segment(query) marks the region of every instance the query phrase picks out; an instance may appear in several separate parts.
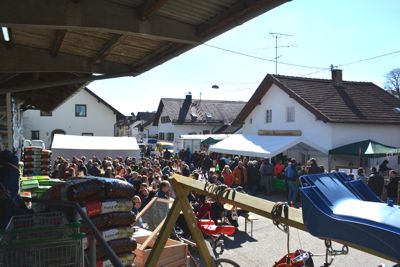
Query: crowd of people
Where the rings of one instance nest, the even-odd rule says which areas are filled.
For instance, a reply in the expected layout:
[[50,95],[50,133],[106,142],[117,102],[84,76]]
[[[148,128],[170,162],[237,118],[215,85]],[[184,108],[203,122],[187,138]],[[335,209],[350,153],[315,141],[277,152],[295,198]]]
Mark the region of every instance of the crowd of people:
[[[63,179],[70,177],[85,175],[109,177],[128,181],[134,185],[142,202],[146,203],[147,196],[157,192],[162,181],[167,181],[169,176],[173,173],[177,173],[187,177],[191,176],[195,179],[205,180],[211,183],[223,184],[233,188],[241,187],[248,193],[252,195],[262,194],[268,196],[272,195],[273,191],[272,180],[276,178],[284,181],[287,191],[287,200],[293,207],[299,207],[298,191],[299,187],[299,177],[306,174],[317,174],[326,172],[324,167],[317,164],[316,159],[312,158],[304,165],[298,164],[294,158],[287,158],[271,160],[267,158],[256,160],[236,156],[232,159],[215,154],[210,155],[204,152],[195,151],[192,153],[188,150],[181,150],[173,156],[166,151],[161,155],[137,159],[132,157],[123,158],[119,157],[113,159],[108,157],[101,160],[95,156],[88,160],[84,157],[79,158],[75,157],[71,160],[60,157],[55,160],[53,176]],[[365,174],[363,168],[359,168],[356,178],[361,180],[367,184],[377,196],[381,196],[386,187],[388,198],[396,202],[398,180],[397,173],[387,167],[388,162],[384,161],[378,168],[373,167],[368,178]],[[389,171],[390,182],[384,187],[383,173]]]

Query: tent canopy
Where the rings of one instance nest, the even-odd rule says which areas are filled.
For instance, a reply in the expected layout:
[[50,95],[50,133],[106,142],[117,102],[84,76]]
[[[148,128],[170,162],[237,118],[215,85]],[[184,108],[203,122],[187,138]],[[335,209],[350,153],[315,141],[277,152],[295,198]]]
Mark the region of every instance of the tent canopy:
[[202,141],[201,140],[201,145],[212,145],[217,143],[221,141],[223,139],[215,139],[211,137],[208,137],[208,138]]
[[206,135],[201,134],[197,134],[195,135],[180,135],[179,139],[186,140],[200,140],[202,141],[207,139],[211,137],[212,139],[217,140],[222,140],[227,138],[231,135],[225,134],[204,134]]
[[389,155],[394,154],[399,154],[400,150],[393,147],[382,144],[372,140],[366,140],[357,142],[338,147],[329,151],[329,154],[334,155],[348,155],[368,157],[376,157]]
[[95,155],[99,158],[103,158],[109,156],[114,158],[117,156],[125,157],[129,156],[136,157],[140,157],[140,151],[135,137],[115,137],[93,136],[62,135],[56,134],[54,137],[51,149],[53,153],[53,157],[62,156],[65,158],[71,158],[74,156],[80,157],[81,156],[91,157]]
[[209,148],[209,151],[219,153],[255,157],[266,157],[271,158],[289,149],[295,149],[321,152],[327,155],[327,151],[315,145],[301,137],[295,136],[266,136],[244,135],[239,134],[237,135],[232,135]]

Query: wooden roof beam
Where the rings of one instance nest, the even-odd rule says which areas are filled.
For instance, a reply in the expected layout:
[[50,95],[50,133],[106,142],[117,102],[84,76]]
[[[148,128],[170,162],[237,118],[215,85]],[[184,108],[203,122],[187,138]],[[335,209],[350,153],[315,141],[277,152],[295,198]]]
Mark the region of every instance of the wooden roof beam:
[[228,9],[213,18],[202,24],[198,26],[197,31],[198,36],[203,37],[207,37],[207,39],[210,39],[222,32],[226,31],[235,27],[247,21],[252,18],[262,14],[274,8],[292,0],[243,0],[239,1]]
[[103,61],[111,52],[114,47],[123,39],[124,35],[120,34],[116,34],[118,35],[114,35],[110,40],[109,39],[106,43],[95,56],[93,59],[93,63],[97,64]]
[[57,56],[59,51],[61,47],[65,37],[67,33],[67,30],[56,30],[54,39],[53,44],[51,50],[51,54],[54,58],[55,57]]
[[22,6],[19,1],[9,0],[2,0],[0,3],[0,25],[10,27],[30,27],[50,29],[79,30],[84,30],[141,36],[158,40],[162,40],[180,43],[193,44],[199,44],[200,40],[196,34],[196,28],[192,25],[185,23],[153,13],[151,17],[145,21],[139,19],[139,10],[133,9],[117,3],[105,0],[87,0],[76,3],[65,1],[43,0],[39,2],[35,0],[25,0]]
[[154,13],[169,1],[167,0],[146,0],[144,4],[139,13],[139,18],[144,21],[146,20]]
[[62,72],[85,73],[123,73],[132,71],[132,67],[124,64],[108,61],[104,61],[95,65],[86,57],[73,55],[69,55],[61,53],[55,58],[47,51],[42,49],[26,47],[19,45],[14,45],[13,49],[8,49],[4,46],[0,46],[0,56],[1,60],[0,69],[0,73],[16,73],[39,72]]

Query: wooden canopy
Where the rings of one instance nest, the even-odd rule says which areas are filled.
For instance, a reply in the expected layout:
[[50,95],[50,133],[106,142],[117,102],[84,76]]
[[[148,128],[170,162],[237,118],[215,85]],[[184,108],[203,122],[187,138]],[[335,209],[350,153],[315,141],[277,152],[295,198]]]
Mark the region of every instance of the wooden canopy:
[[[124,76],[136,76],[250,19],[290,0],[172,0],[23,0],[19,1],[9,0],[1,0],[0,5],[0,26],[8,31],[9,41],[0,33],[0,59],[0,93],[27,91],[36,89],[58,87],[57,92],[71,84],[77,90],[86,82],[97,79]],[[66,95],[72,90],[70,86]],[[93,73],[104,75],[93,76]]]

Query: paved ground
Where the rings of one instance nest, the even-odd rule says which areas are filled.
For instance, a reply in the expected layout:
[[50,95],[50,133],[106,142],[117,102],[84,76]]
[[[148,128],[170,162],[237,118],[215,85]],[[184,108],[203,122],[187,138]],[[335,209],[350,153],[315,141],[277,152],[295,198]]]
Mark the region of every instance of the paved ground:
[[[286,253],[286,234],[273,225],[271,220],[252,214],[260,219],[254,222],[253,237],[244,232],[244,219],[240,216],[239,223],[239,232],[233,236],[225,238],[225,251],[222,257],[233,259],[242,266],[249,267],[257,266],[264,267],[271,266]],[[348,267],[362,267],[377,266],[383,263],[387,266],[392,266],[395,264],[388,261],[354,249],[349,248],[349,254],[344,256],[337,256],[331,266]],[[291,251],[300,248],[315,254],[324,254],[325,250],[324,241],[314,237],[308,233],[292,228],[290,234],[290,245]],[[315,266],[322,266],[325,257],[319,256],[313,258]],[[269,199],[276,201],[282,199],[283,195],[276,195]],[[341,244],[334,244],[334,248],[338,249],[341,248]]]

